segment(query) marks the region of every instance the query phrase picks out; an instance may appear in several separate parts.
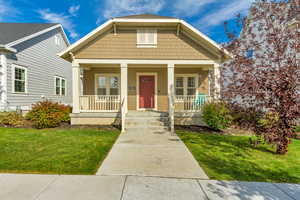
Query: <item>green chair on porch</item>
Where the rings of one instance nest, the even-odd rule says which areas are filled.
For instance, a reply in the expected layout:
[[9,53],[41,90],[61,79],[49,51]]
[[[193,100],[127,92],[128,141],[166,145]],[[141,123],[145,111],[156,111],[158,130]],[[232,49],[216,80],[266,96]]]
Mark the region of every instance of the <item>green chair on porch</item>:
[[199,110],[202,105],[204,105],[207,99],[207,97],[208,95],[201,93],[200,93],[196,96],[195,101],[196,102],[194,102],[196,110]]

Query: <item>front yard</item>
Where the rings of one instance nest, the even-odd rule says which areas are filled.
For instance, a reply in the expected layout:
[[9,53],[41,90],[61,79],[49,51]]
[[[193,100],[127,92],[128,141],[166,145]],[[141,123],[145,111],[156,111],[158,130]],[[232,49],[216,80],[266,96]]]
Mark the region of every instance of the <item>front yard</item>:
[[119,134],[119,130],[73,129],[46,129],[42,130],[32,129],[6,128],[0,128],[0,172],[15,173],[38,173],[61,174],[94,174],[116,140]]
[[288,154],[283,156],[274,154],[274,149],[268,145],[260,145],[257,147],[253,147],[249,142],[250,137],[244,136],[233,136],[213,134],[199,133],[187,131],[177,131],[177,133],[192,153],[201,166],[205,171],[210,179],[225,180],[255,181],[262,182],[279,182],[300,183],[300,140],[293,140],[292,144],[290,145]]

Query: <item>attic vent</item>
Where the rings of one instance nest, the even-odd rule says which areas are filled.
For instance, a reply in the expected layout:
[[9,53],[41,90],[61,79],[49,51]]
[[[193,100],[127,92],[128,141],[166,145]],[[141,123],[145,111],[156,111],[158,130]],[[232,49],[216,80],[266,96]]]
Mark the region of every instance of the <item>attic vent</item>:
[[157,30],[155,29],[148,29],[142,28],[144,29],[137,29],[137,47],[139,48],[141,48],[146,47],[144,48],[151,47],[149,48],[158,46],[157,45]]
[[60,42],[60,38],[58,34],[57,33],[54,37],[55,43],[57,46],[60,46],[61,40]]

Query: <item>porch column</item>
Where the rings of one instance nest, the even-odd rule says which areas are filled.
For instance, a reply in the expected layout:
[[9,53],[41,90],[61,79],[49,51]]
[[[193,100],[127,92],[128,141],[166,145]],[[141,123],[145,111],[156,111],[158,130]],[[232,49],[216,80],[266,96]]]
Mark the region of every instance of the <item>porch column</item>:
[[175,97],[174,96],[175,92],[174,85],[174,65],[173,63],[169,63],[168,66],[168,92],[169,110],[170,128],[171,133],[174,133],[174,101]]
[[128,111],[127,102],[128,97],[127,99],[128,92],[127,94],[128,82],[128,70],[127,63],[121,63],[121,114],[122,120],[121,118],[122,124],[122,131],[125,131],[125,115]]
[[80,75],[80,67],[78,63],[73,62],[72,65],[72,77],[73,95],[73,113],[80,113],[80,89],[81,91],[80,86],[81,82]]
[[220,73],[220,65],[219,63],[215,63],[214,66],[214,74],[213,72],[214,76],[214,98],[216,99],[220,99],[221,95],[221,91],[220,78],[221,78]]

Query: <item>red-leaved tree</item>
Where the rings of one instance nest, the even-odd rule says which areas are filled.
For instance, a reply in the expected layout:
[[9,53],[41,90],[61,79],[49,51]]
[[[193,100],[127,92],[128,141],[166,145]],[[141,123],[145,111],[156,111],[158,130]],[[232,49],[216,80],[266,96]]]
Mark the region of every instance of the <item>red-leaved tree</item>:
[[262,114],[260,119],[251,125],[256,134],[263,137],[268,143],[276,145],[278,154],[283,154],[287,153],[296,121],[300,116],[299,110],[300,106],[300,29],[298,23],[300,12],[300,0],[271,1],[263,0],[257,0],[251,7],[248,17],[237,16],[237,24],[242,27],[242,32],[238,34],[228,28],[229,24],[225,22],[225,30],[230,41],[225,47],[233,54],[233,59],[225,64],[222,73],[223,92],[222,97],[226,100],[244,109],[254,111]]

